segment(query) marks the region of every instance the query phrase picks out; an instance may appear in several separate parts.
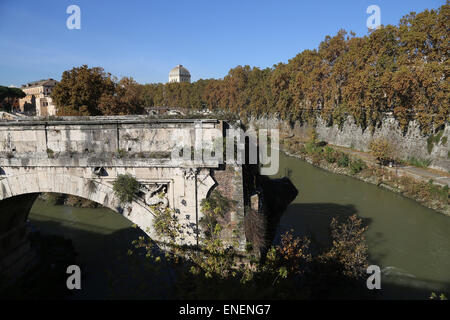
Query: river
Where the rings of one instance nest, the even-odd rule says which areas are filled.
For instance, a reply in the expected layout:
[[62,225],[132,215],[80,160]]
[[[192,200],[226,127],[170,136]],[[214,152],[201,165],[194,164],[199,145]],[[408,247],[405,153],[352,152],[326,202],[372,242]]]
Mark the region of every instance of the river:
[[[411,200],[373,185],[346,176],[336,175],[314,167],[299,159],[280,154],[280,168],[278,176],[288,174],[299,191],[299,195],[281,218],[278,235],[292,228],[297,235],[307,235],[319,243],[325,243],[332,217],[342,217],[357,213],[369,227],[366,233],[370,263],[381,267],[382,288],[379,293],[380,299],[427,299],[431,293],[450,292],[450,217],[444,215],[422,206]],[[143,233],[131,227],[131,223],[122,216],[107,209],[83,209],[50,205],[38,200],[32,209],[29,219],[35,228],[46,234],[56,234],[71,238],[78,254],[78,260],[82,266],[84,289],[75,294],[70,298],[164,298],[166,291],[158,289],[163,284],[165,276],[156,277],[146,270],[141,258],[127,255],[131,241]]]

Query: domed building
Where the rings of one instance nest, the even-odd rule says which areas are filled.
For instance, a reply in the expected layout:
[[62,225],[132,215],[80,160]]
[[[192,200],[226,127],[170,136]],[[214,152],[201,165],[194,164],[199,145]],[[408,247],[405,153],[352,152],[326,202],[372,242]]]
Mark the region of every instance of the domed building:
[[190,73],[186,68],[181,65],[178,65],[170,71],[169,76],[169,83],[176,82],[190,82],[191,78],[191,74]]

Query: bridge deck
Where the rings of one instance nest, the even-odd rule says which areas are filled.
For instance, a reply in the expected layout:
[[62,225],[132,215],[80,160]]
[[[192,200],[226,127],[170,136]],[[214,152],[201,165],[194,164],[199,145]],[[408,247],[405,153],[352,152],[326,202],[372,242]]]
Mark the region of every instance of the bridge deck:
[[[20,166],[24,167],[35,166],[97,167],[99,166],[120,167],[205,167],[215,168],[220,164],[215,160],[201,161],[193,159],[194,150],[212,149],[211,144],[218,143],[223,136],[223,126],[222,121],[215,119],[157,119],[146,116],[99,116],[91,117],[31,118],[0,121],[0,166]],[[181,155],[177,156],[179,150]]]

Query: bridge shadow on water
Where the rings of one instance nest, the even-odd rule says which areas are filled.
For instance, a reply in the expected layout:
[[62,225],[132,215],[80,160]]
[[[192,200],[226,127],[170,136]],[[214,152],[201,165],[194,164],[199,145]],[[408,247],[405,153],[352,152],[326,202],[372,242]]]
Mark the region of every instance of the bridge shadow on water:
[[[139,229],[130,227],[110,232],[106,230],[85,230],[86,225],[71,226],[65,221],[53,220],[33,220],[29,221],[33,231],[31,235],[33,249],[39,258],[37,266],[25,277],[19,288],[13,288],[1,294],[0,298],[27,299],[165,299],[171,298],[171,280],[170,270],[163,270],[158,263],[153,263],[146,257],[143,249],[137,250],[133,248],[132,241],[141,236],[148,237]],[[81,270],[81,290],[67,290],[66,281],[70,275],[66,273],[66,267],[71,264],[77,264]],[[163,255],[155,247],[155,255]],[[133,249],[133,253],[129,255],[129,249]]]
[[[281,217],[274,243],[279,243],[281,235],[292,229],[294,234],[301,237],[306,236],[310,238],[312,242],[321,247],[331,245],[331,240],[329,237],[330,225],[333,218],[342,221],[351,216],[358,213],[357,209],[352,204],[344,205],[333,203],[292,203]],[[363,222],[363,226],[369,226],[373,219],[359,217]],[[288,219],[289,224],[286,223]]]

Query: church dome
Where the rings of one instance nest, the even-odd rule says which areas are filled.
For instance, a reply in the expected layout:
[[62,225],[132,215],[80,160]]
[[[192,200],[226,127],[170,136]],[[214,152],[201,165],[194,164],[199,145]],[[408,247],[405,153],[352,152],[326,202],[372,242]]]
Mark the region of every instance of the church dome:
[[184,67],[182,65],[178,65],[171,70],[169,74],[169,82],[190,82],[190,80],[191,76],[189,71]]

